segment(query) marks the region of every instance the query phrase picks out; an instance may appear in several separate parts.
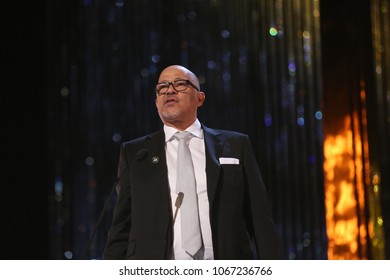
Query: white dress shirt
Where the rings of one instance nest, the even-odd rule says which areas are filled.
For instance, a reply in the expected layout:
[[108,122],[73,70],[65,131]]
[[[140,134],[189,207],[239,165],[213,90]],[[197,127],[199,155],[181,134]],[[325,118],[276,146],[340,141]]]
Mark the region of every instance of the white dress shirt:
[[[193,161],[198,199],[198,205],[201,231],[203,242],[203,246],[194,258],[185,252],[181,245],[181,222],[180,209],[179,209],[174,226],[174,231],[173,254],[172,259],[180,259],[184,260],[197,259],[202,259],[206,260],[210,259],[214,259],[212,241],[211,229],[209,215],[209,203],[207,191],[206,166],[204,135],[200,122],[197,120],[189,127],[185,131],[191,132],[193,135],[189,142],[189,147]],[[178,130],[172,127],[164,125],[165,138],[166,144],[166,153],[168,173],[168,178],[169,182],[173,213],[175,213],[176,208],[175,203],[177,196],[176,191],[176,167],[178,142],[173,136]]]

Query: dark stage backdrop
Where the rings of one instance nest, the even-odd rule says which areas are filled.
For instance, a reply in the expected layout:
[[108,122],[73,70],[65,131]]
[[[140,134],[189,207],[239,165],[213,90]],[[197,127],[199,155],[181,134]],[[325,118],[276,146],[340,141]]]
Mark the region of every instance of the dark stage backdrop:
[[[323,164],[321,54],[319,0],[298,1],[262,0],[187,0],[183,1],[165,0],[84,0],[80,1],[47,1],[47,35],[49,172],[50,190],[50,259],[79,259],[95,226],[101,210],[115,181],[120,142],[152,132],[162,126],[154,106],[154,86],[162,69],[171,64],[181,64],[193,70],[200,78],[201,88],[206,94],[206,102],[200,111],[199,120],[208,126],[247,133],[250,137],[272,201],[275,220],[284,243],[286,259],[327,259],[324,201]],[[109,200],[109,206],[86,257],[91,259],[100,259],[109,228],[116,195]]]

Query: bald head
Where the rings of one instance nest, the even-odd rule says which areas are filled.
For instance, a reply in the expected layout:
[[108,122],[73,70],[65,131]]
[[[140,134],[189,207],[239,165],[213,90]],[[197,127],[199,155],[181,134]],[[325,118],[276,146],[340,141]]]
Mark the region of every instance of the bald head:
[[199,80],[195,74],[191,71],[185,67],[180,65],[170,65],[163,70],[160,75],[159,82],[163,82],[164,75],[168,72],[168,73],[173,72],[177,73],[181,73],[183,77],[182,78],[190,80],[198,89],[200,89],[200,85]]

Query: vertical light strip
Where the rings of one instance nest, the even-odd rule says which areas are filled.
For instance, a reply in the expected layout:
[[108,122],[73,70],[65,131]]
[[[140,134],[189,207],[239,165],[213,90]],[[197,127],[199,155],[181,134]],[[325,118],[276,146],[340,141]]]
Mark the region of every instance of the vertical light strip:
[[[385,116],[383,108],[390,108],[390,39],[389,0],[371,0],[371,25],[374,68],[374,77],[376,101],[378,104],[377,108],[378,112],[378,116]],[[369,234],[372,245],[371,252],[374,259],[384,259],[385,256],[384,251],[385,245],[382,213],[381,206],[381,172],[378,165],[373,165],[370,172],[370,184],[369,193],[370,209]],[[386,123],[390,123],[389,116],[387,120],[382,120],[378,119],[379,126],[382,127],[382,122]],[[379,144],[381,148],[383,146]],[[387,106],[385,105],[387,101]]]

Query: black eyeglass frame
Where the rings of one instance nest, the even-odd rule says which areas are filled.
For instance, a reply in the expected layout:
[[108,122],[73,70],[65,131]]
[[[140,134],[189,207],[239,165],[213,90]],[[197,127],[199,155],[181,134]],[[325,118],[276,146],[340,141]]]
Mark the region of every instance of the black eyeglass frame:
[[[181,79],[170,82],[161,82],[156,85],[155,90],[156,94],[160,96],[163,95],[165,95],[171,85],[172,85],[173,89],[178,92],[182,92],[184,91],[190,86],[197,90],[198,92],[200,91],[190,80],[186,79]],[[177,90],[174,85],[174,83],[179,82],[183,82],[184,80],[187,84],[187,86],[185,89],[181,90]],[[167,85],[166,90],[164,93],[160,93],[157,88],[158,84],[159,85],[162,84]]]

